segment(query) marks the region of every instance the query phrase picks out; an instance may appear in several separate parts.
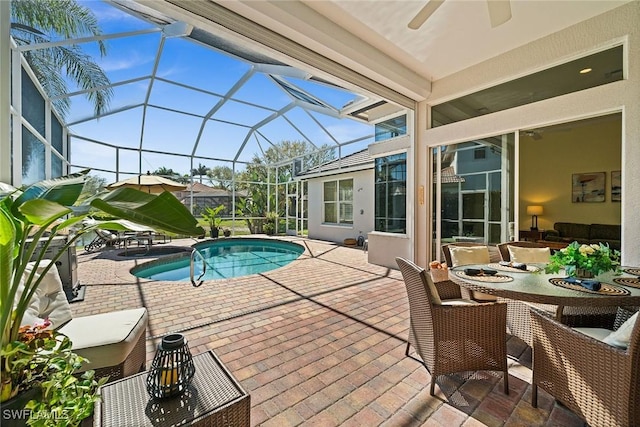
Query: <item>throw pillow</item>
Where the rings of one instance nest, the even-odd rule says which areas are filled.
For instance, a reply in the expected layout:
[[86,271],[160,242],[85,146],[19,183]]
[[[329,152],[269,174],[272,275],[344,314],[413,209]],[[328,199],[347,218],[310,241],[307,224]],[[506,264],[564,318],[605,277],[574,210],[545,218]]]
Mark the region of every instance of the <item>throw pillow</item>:
[[449,249],[451,255],[452,267],[455,267],[463,265],[476,264],[488,264],[490,261],[490,256],[488,247],[484,246],[462,247],[458,247],[450,246]]
[[628,347],[631,338],[631,334],[635,325],[636,320],[638,316],[638,312],[637,312],[626,321],[616,330],[612,332],[606,337],[602,341],[613,346],[625,349]]
[[[56,265],[54,265],[45,275],[31,299],[27,310],[23,318],[22,325],[31,325],[36,321],[40,322],[48,318],[51,323],[51,328],[56,329],[72,319],[72,312],[64,291],[62,282]],[[36,270],[34,279],[38,278],[51,261],[49,260],[42,260]],[[35,263],[30,261],[26,267],[23,277],[27,277],[33,270]],[[22,286],[18,292],[22,293],[23,289]]]
[[528,263],[549,263],[551,254],[550,252],[550,248],[547,247],[543,248],[531,248],[508,245],[507,247],[510,255],[511,262]]

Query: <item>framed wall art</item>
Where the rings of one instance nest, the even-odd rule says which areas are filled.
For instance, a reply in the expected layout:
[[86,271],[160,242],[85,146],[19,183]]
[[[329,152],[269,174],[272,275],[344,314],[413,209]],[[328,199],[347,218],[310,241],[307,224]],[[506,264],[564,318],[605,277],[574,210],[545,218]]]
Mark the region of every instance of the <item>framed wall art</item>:
[[594,172],[592,173],[582,173],[572,174],[572,202],[578,203],[599,202],[605,202],[605,172]]
[[621,202],[621,171],[611,171],[611,202]]

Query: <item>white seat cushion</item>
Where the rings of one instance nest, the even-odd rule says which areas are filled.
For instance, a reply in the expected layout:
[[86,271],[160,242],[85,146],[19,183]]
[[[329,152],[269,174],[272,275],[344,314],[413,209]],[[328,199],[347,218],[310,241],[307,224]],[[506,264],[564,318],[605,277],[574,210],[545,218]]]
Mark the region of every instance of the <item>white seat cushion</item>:
[[470,305],[476,305],[477,303],[473,301],[464,299],[450,299],[442,301],[441,305],[446,306]]
[[550,248],[534,248],[522,247],[507,245],[507,247],[510,256],[511,262],[525,263],[549,263],[551,254],[550,252]]
[[72,342],[72,350],[90,361],[82,366],[82,371],[86,370],[118,365],[124,361],[129,355],[142,334],[145,333],[148,321],[148,316],[146,308],[138,308],[75,318],[61,328],[60,332],[68,336]]
[[584,327],[576,327],[571,329],[573,329],[600,341],[603,341],[612,331],[609,329],[604,328]]

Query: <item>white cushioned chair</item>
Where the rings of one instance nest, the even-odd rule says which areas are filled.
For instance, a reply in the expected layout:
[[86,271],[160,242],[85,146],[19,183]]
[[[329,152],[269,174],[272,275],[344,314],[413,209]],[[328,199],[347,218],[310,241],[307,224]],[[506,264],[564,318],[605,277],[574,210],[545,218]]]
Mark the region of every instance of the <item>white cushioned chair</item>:
[[[146,361],[146,349],[145,342],[148,316],[146,308],[139,308],[73,318],[71,309],[67,300],[58,271],[55,264],[46,274],[31,300],[22,322],[23,325],[31,325],[36,321],[48,318],[52,323],[51,327],[68,336],[72,343],[73,351],[90,361],[83,365],[82,370],[94,369],[97,377],[110,376],[109,381],[125,377],[144,370]],[[35,275],[40,275],[49,262],[45,259],[39,266]],[[26,275],[32,271],[34,263],[29,263],[25,272]]]

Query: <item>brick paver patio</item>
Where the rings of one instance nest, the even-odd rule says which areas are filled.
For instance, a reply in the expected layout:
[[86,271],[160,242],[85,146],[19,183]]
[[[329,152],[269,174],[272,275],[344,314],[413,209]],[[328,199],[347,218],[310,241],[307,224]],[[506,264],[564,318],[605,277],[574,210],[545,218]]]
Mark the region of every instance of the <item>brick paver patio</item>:
[[[510,395],[503,395],[500,373],[476,373],[465,379],[459,376],[441,377],[437,382],[437,397],[429,396],[430,375],[420,363],[404,355],[408,325],[408,306],[401,272],[367,263],[366,251],[310,239],[285,237],[306,247],[304,254],[288,266],[270,272],[233,279],[206,282],[198,289],[185,282],[162,282],[139,279],[129,273],[130,268],[154,258],[121,258],[119,250],[105,250],[90,254],[79,253],[78,279],[86,288],[84,301],[71,304],[76,316],[144,306],[148,309],[150,319],[147,344],[147,360],[151,361],[160,338],[169,332],[181,332],[186,336],[193,354],[213,349],[252,397],[251,421],[254,426],[482,426],[583,426],[578,418],[541,390],[537,410],[530,405],[530,371],[526,366],[526,356],[510,363]],[[194,244],[194,240],[180,240],[159,247]],[[511,353],[519,354],[523,348],[510,342]]]

